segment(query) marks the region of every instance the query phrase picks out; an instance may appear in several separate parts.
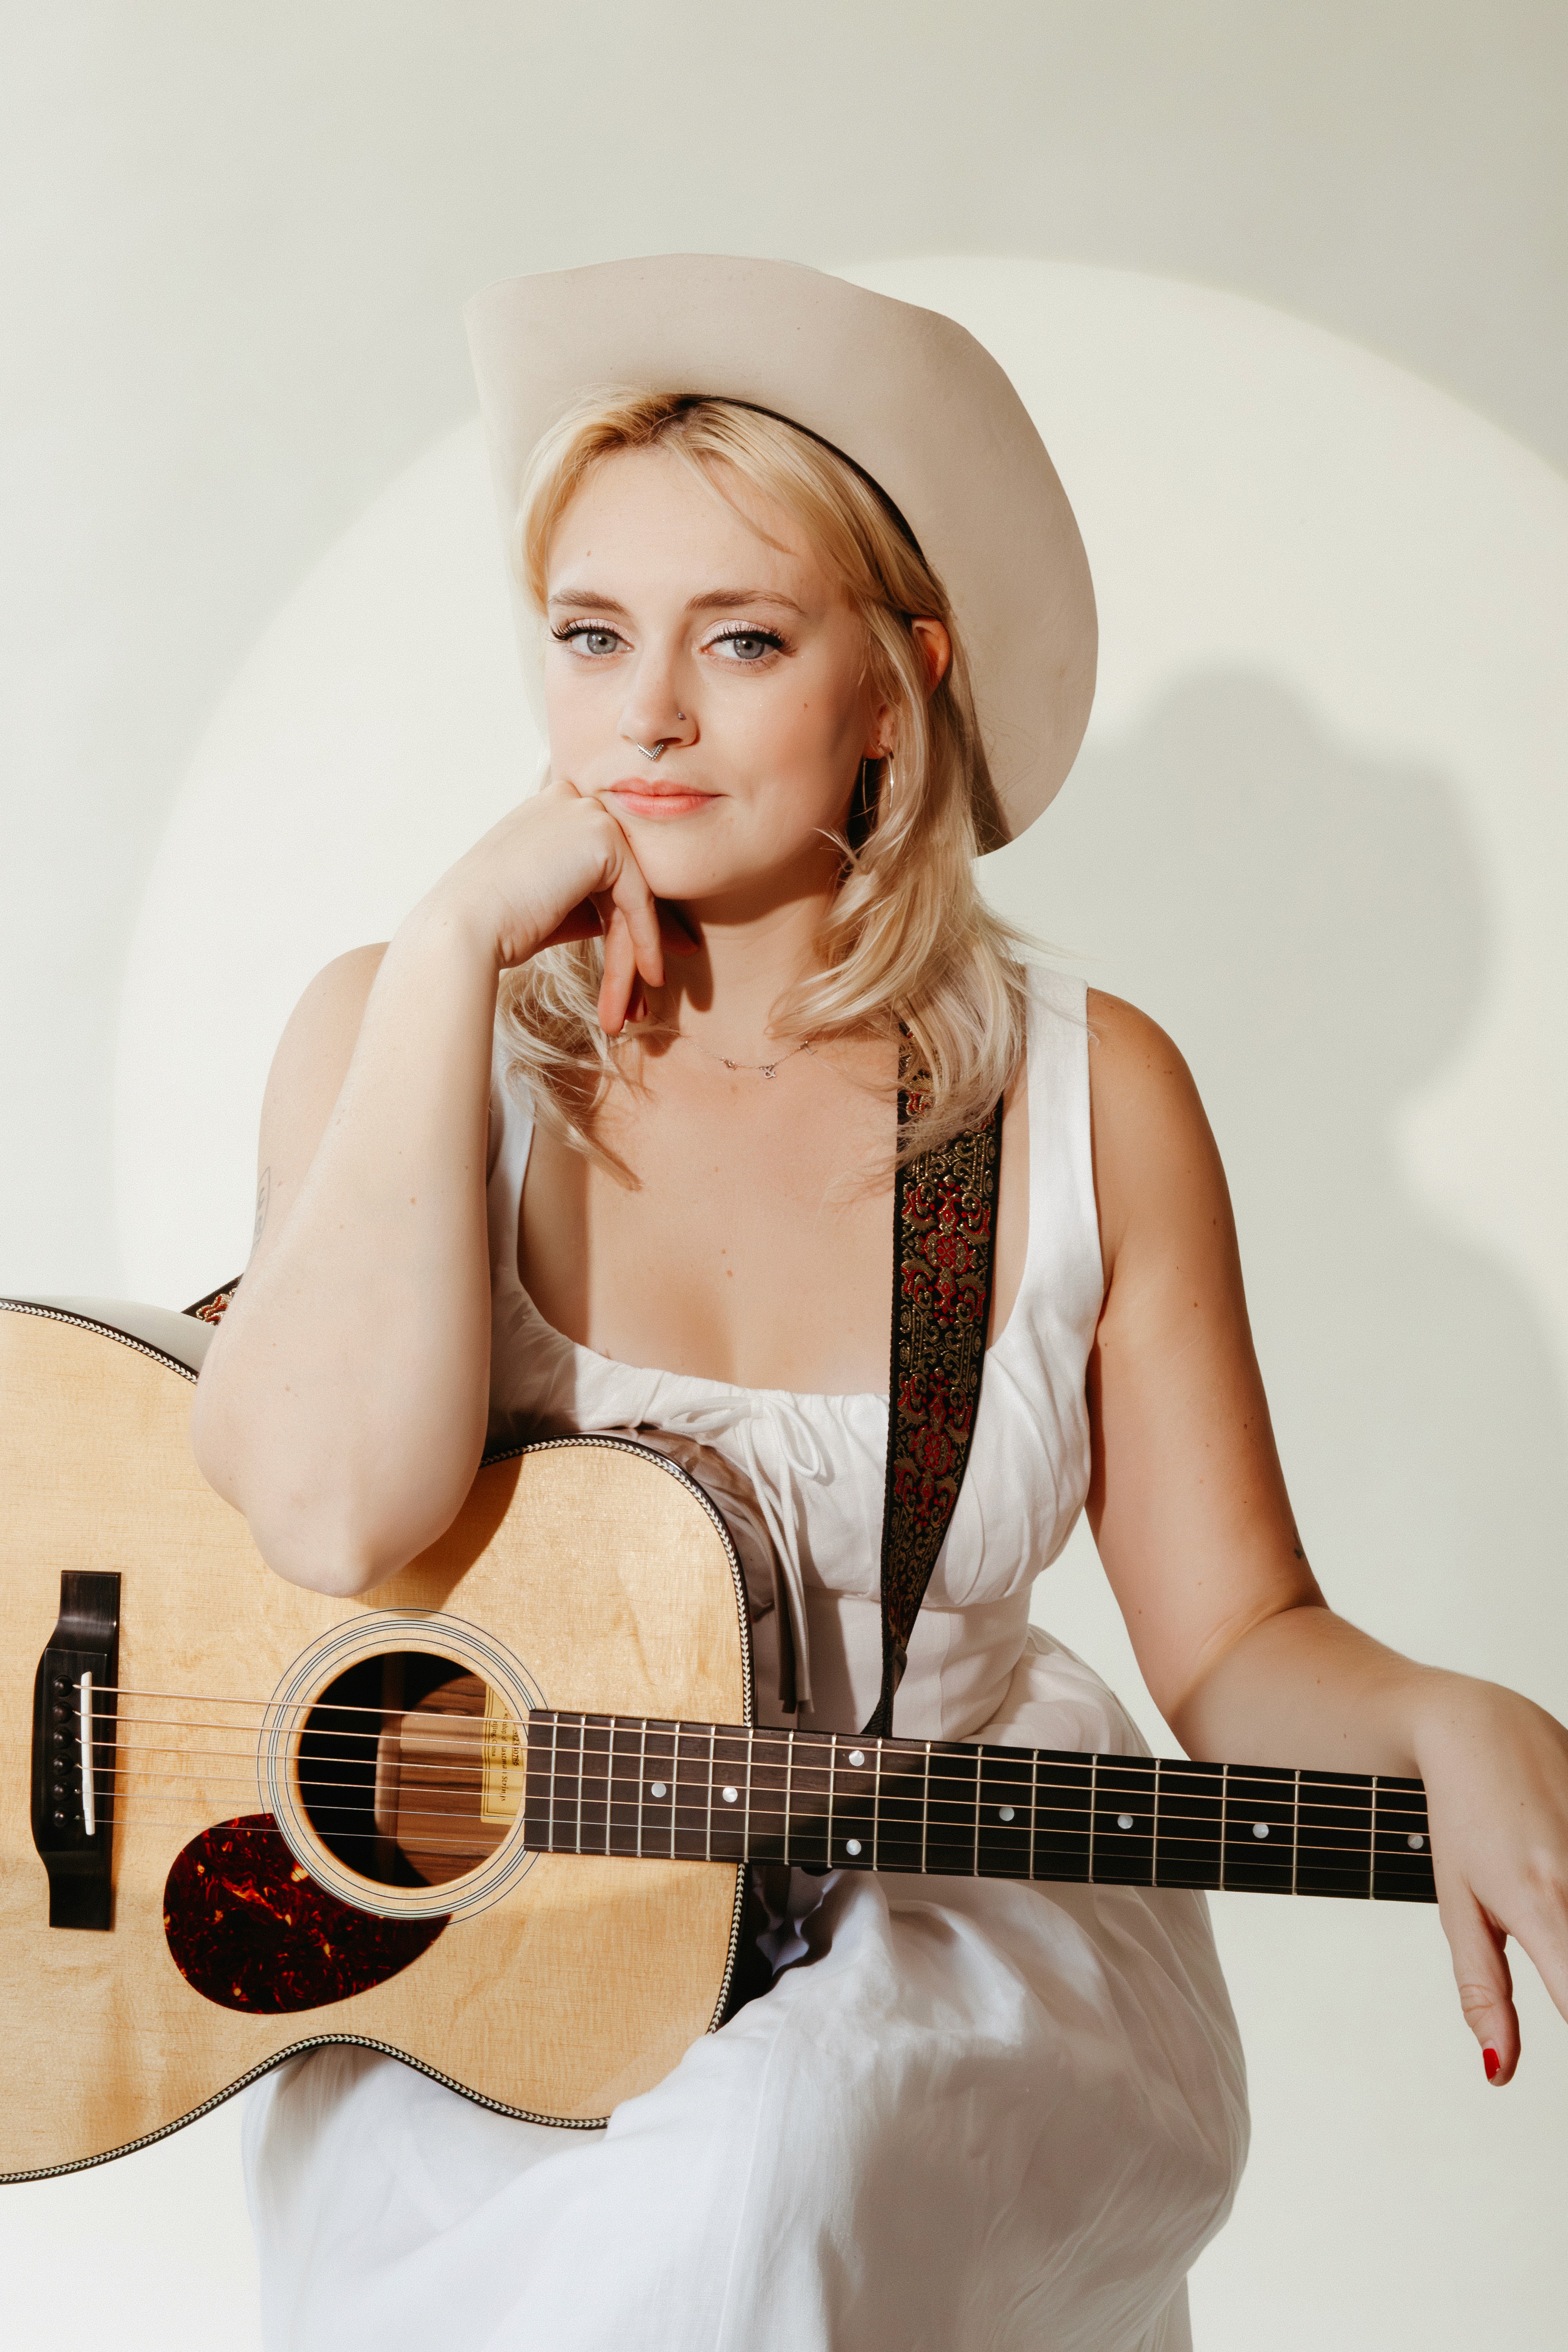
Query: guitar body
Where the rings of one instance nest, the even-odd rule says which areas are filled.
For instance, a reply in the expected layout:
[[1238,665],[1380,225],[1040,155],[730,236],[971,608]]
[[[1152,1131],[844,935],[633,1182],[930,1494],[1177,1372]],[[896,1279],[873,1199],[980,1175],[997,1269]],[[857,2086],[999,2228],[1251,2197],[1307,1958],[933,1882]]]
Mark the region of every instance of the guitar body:
[[[336,2041],[384,2049],[505,2113],[583,2128],[661,2079],[723,2012],[738,1949],[742,1871],[697,1860],[641,1863],[525,1852],[520,1817],[490,1829],[491,1851],[434,1885],[405,1866],[390,1881],[361,1874],[352,1841],[334,1851],[300,1800],[302,1743],[314,1724],[318,1755],[366,1709],[322,1716],[324,1691],[362,1691],[387,1657],[439,1658],[466,1688],[500,1694],[513,1731],[529,1706],[750,1724],[751,1654],[743,1580],[723,1520],[692,1479],[647,1451],[612,1437],[558,1440],[486,1464],[447,1535],[384,1587],[337,1600],[284,1583],[261,1561],[243,1520],[201,1480],[188,1445],[192,1364],[101,1319],[16,1303],[0,1307],[0,2178],[18,2179],[96,2162],[172,2129],[291,2054]],[[34,1680],[62,1617],[62,1573],[101,1586],[119,1575],[116,1694],[100,1803],[109,1822],[107,1926],[50,1925],[51,1883],[31,1824],[38,1738]],[[420,1818],[420,1790],[439,1785],[442,1724],[420,1717],[432,1766],[403,1766],[405,1818]],[[57,1678],[53,1731],[68,1780],[76,1694]]]

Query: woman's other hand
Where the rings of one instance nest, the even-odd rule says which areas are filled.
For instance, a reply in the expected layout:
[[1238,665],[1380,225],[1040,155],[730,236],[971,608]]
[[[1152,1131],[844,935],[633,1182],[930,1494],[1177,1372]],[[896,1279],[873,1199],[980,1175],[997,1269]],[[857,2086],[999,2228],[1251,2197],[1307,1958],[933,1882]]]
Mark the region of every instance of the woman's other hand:
[[1560,2012],[1568,2020],[1568,1730],[1532,1702],[1499,1685],[1455,1675],[1433,1675],[1415,1727],[1416,1764],[1426,1789],[1439,1906],[1465,2017],[1482,2049],[1489,2079],[1500,2086],[1512,2079],[1521,2043],[1504,1944],[1511,1935],[1532,1960]]
[[1229,1201],[1217,1153],[1191,1077],[1171,1041],[1140,1013],[1096,992],[1090,996],[1092,1135],[1108,1291],[1088,1375],[1094,1458],[1088,1511],[1149,1690],[1189,1754],[1221,1761],[1423,1778],[1427,1789],[1438,1895],[1467,2018],[1503,2084],[1518,2063],[1519,2031],[1503,1945],[1515,1936],[1568,2019],[1568,1731],[1530,1701],[1492,1685],[1415,1664],[1384,1646],[1328,1608],[1306,1557],[1286,1491],[1251,1339]]

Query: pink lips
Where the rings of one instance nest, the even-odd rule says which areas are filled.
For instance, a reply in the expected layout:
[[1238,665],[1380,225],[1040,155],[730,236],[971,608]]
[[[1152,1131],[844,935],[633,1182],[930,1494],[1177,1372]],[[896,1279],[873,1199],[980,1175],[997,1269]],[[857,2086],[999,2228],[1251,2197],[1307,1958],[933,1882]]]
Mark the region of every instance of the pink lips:
[[650,779],[626,777],[607,787],[607,794],[618,806],[633,815],[662,821],[688,815],[711,805],[718,796],[677,784],[672,778],[668,783],[655,784]]

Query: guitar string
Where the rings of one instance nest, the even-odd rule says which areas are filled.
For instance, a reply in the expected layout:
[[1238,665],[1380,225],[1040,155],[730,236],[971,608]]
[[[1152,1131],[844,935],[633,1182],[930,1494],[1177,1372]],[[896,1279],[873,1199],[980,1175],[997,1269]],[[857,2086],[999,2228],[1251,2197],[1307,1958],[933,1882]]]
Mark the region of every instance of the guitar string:
[[[1260,1791],[1277,1788],[1280,1804],[1292,1793],[1299,1777],[1300,1787],[1335,1790],[1338,1796],[1312,1800],[1316,1810],[1341,1810],[1354,1813],[1364,1811],[1371,1799],[1374,1777],[1381,1808],[1384,1799],[1397,1805],[1403,1798],[1408,1809],[1415,1809],[1425,1801],[1420,1783],[1405,1776],[1348,1776],[1303,1770],[1299,1776],[1289,1767],[1223,1766],[1206,1759],[1139,1758],[1110,1754],[1095,1759],[1102,1768],[1124,1769],[1134,1781],[1152,1773],[1155,1761],[1160,1764],[1163,1777],[1194,1771],[1205,1781],[1213,1775],[1227,1769],[1233,1793],[1240,1784],[1251,1783]],[[693,1738],[713,1729],[757,1759],[758,1748],[769,1743],[783,1756],[793,1740],[795,1769],[828,1771],[827,1755],[816,1766],[802,1742],[821,1743],[825,1751],[835,1742],[833,1769],[843,1774],[845,1742],[875,1747],[880,1744],[852,1733],[813,1730],[797,1733],[784,1727],[681,1724],[682,1737]],[[1091,1759],[1088,1752],[1073,1751],[1064,1759],[1061,1752],[1007,1747],[1000,1743],[954,1743],[973,1756],[1023,1758],[1048,1754],[1052,1769],[1088,1772]],[[246,1731],[242,1726],[205,1721],[184,1722],[177,1718],[117,1717],[108,1710],[95,1710],[95,1720],[186,1730]],[[942,1778],[962,1790],[973,1790],[974,1769],[965,1755],[962,1762],[951,1750],[947,1756],[932,1755],[932,1780]],[[925,1749],[908,1743],[890,1743],[881,1748],[884,1771],[897,1778],[897,1759],[907,1754],[910,1774],[923,1770]],[[382,1717],[388,1714],[416,1714],[417,1710],[338,1709],[333,1702],[319,1700],[294,1704],[291,1711],[308,1716],[316,1711],[362,1712]],[[465,1736],[479,1741],[496,1733],[484,1729],[487,1718],[419,1715],[420,1725],[473,1723],[475,1732]],[[328,1726],[307,1726],[303,1727],[311,1738],[366,1740],[376,1736],[368,1730],[338,1731]],[[616,1734],[624,1737],[641,1727],[641,1718],[628,1716],[616,1719]],[[655,1737],[674,1738],[673,1728],[649,1718],[649,1730]],[[1363,1780],[1365,1793],[1345,1794],[1345,1778]],[[548,1710],[541,1710],[576,1732],[580,1724],[576,1717],[560,1718]],[[526,1741],[526,1727],[509,1717],[503,1720]],[[609,1724],[589,1722],[585,1730],[608,1734]],[[111,1734],[93,1745],[105,1748],[121,1746]],[[1122,1793],[1135,1797],[1144,1792],[1131,1785]],[[270,1703],[247,1700],[234,1704],[263,1706]],[[1254,1802],[1276,1801],[1260,1794]],[[216,1753],[238,1754],[246,1751],[212,1750]],[[287,1727],[293,1732],[302,1728],[299,1724]],[[95,1696],[107,1686],[94,1685]],[[205,1697],[191,1704],[212,1703]],[[586,1754],[605,1752],[587,1748]]]
[[[1046,1793],[1030,1778],[992,1777],[989,1787],[978,1790],[983,1801],[1004,1801],[1012,1793],[1021,1801],[1032,1801],[1036,1811],[1082,1815],[1081,1797],[1058,1788],[1048,1792],[1065,1801],[1041,1801]],[[604,1802],[604,1790],[619,1791],[629,1803],[638,1784],[624,1771],[618,1773],[584,1771],[568,1776],[574,1781],[581,1780],[584,1790],[599,1790],[589,1801]],[[922,1775],[911,1769],[906,1776],[884,1769],[880,1777],[883,1793],[879,1801],[883,1812],[890,1804],[919,1804],[912,1784],[926,1785]],[[1168,1789],[1163,1784],[1159,1792],[1161,1822],[1204,1820],[1206,1812],[1184,1810],[1204,1792],[1189,1789]],[[226,1760],[251,1760],[254,1751],[225,1749],[205,1750],[173,1748],[148,1748],[126,1745],[112,1748],[115,1754],[174,1756],[188,1761],[199,1761],[204,1753]],[[213,1773],[181,1774],[167,1769],[115,1764],[107,1767],[110,1773],[142,1770],[160,1780],[195,1780],[235,1785],[250,1785],[250,1776]],[[1267,1785],[1279,1795],[1253,1796],[1237,1809],[1249,1822],[1271,1808],[1280,1813],[1295,1813],[1293,1793],[1275,1782]],[[469,1785],[480,1785],[484,1771],[483,1760],[446,1765],[403,1758],[400,1769],[416,1773],[440,1772],[469,1775]],[[1370,1827],[1371,1798],[1359,1807],[1311,1801],[1310,1809],[1314,1814],[1343,1812],[1356,1816],[1344,1824],[1343,1835],[1359,1836],[1363,1822]],[[976,1782],[984,1774],[944,1775],[945,1783],[956,1793],[937,1798],[936,1802],[972,1806],[977,1792]],[[1109,1792],[1096,1811],[1107,1813],[1148,1802],[1156,1794],[1152,1786]],[[1379,1811],[1391,1817],[1390,1833],[1405,1833],[1411,1822],[1426,1812],[1424,1805],[1411,1802],[1379,1806]],[[297,1776],[294,1784],[301,1788],[363,1785],[351,1781]],[[804,1787],[806,1794],[826,1795],[826,1788],[813,1790],[801,1776],[812,1769],[796,1760],[796,1785]],[[842,1801],[853,1801],[854,1791],[846,1796],[845,1784],[850,1776],[842,1770],[836,1774],[836,1792]],[[1236,1785],[1244,1776],[1231,1774],[1231,1802],[1250,1793]],[[753,1783],[753,1795],[764,1800],[783,1793]],[[662,1759],[643,1759],[655,1777]],[[874,1784],[877,1777],[869,1767],[862,1769],[861,1777]],[[1206,1802],[1216,1809],[1221,1801],[1217,1788]],[[906,1777],[912,1785],[908,1792],[900,1792],[899,1781]],[[724,1784],[717,1774],[707,1784],[711,1790]],[[353,1759],[339,1756],[320,1760],[342,1763]],[[110,1749],[112,1744],[106,1739],[94,1744]],[[1320,1820],[1312,1825],[1321,1830],[1331,1825]],[[106,1768],[100,1760],[94,1769],[101,1773]],[[363,1760],[368,1767],[373,1759],[367,1755]],[[625,1765],[631,1759],[615,1759]],[[693,1805],[703,1801],[693,1797]],[[673,1761],[667,1768],[674,1772]]]
[[[1283,1867],[1291,1849],[1280,1851],[1278,1864],[1271,1853],[1267,1856],[1233,1834],[1225,1846],[1225,1864],[1228,1867],[1262,1867],[1266,1863],[1273,1867]],[[1293,1850],[1296,1855],[1329,1855],[1358,1880],[1366,1866],[1366,1855],[1348,1846],[1323,1846],[1301,1841]],[[510,1825],[496,1825],[496,1837],[457,1846],[438,1846],[430,1841],[420,1846],[424,1853],[467,1853],[480,1858],[497,1852],[510,1832]],[[1432,1864],[1432,1856],[1427,1853],[1405,1853],[1393,1850],[1391,1853],[1381,1853],[1374,1859],[1382,1871],[1399,1862],[1421,1878]],[[380,1844],[388,1833],[376,1830],[341,1830],[334,1828],[324,1832],[324,1836],[342,1843],[347,1838],[358,1844]],[[616,1849],[611,1845],[611,1857],[616,1861],[689,1861],[689,1853],[664,1855]],[[812,1844],[811,1832],[823,1827],[823,1817],[808,1822],[789,1822],[786,1838],[800,1844]],[[749,1850],[723,1855],[709,1855],[713,1861],[774,1861],[779,1855],[772,1855],[753,1847]],[[602,1853],[602,1846],[574,1846],[565,1843],[557,1846],[536,1846],[536,1853],[584,1853],[592,1858],[595,1853]],[[675,1827],[676,1837],[690,1837],[695,1842],[705,1834],[705,1815],[704,1820],[683,1828],[678,1822]],[[189,1825],[178,1821],[150,1821],[144,1816],[139,1816],[139,1824],[146,1828],[163,1828],[177,1832]],[[979,1877],[1013,1877],[1025,1880],[1031,1876],[1027,1870],[992,1872],[982,1871]],[[1208,1848],[1208,1857],[1216,1862],[1221,1860],[1217,1849],[1217,1839],[1194,1839],[1194,1843]],[[171,1800],[167,1797],[153,1797],[152,1803],[165,1806],[195,1805],[195,1800]],[[974,1872],[951,1872],[947,1869],[925,1873],[931,1877],[973,1877]],[[322,1811],[347,1811],[357,1818],[362,1811],[355,1806],[322,1806]],[[257,1828],[257,1834],[266,1834],[269,1837],[282,1837],[282,1832],[274,1822],[270,1828]],[[887,1845],[898,1825],[885,1825],[881,1844]],[[971,1844],[970,1826],[964,1824],[961,1833],[964,1847]],[[448,1813],[433,1813],[433,1821],[452,1821]],[[1028,1836],[1027,1827],[1013,1832],[1013,1839]],[[229,1828],[230,1821],[212,1822],[212,1828]],[[1037,1872],[1037,1877],[1051,1878],[1051,1872]],[[910,1829],[910,1846],[914,1846],[914,1838]],[[1159,1879],[1151,1879],[1147,1884],[1159,1884]],[[393,1838],[393,1844],[397,1844],[397,1839]],[[783,1832],[775,1832],[783,1840]],[[598,1822],[592,1828],[599,1828]],[[954,1830],[960,1827],[954,1822]],[[1321,1867],[1328,1867],[1327,1862]]]
[[[1344,1843],[1305,1838],[1284,1842],[1267,1856],[1250,1839],[1250,1829],[1242,1827],[1245,1816],[1231,1828],[1224,1842],[1228,1867],[1243,1861],[1250,1866],[1281,1866],[1291,1853],[1302,1857],[1331,1856],[1348,1868],[1363,1866],[1368,1857],[1364,1839]],[[1198,1844],[1217,1857],[1219,1849],[1218,1824],[1212,1816],[1173,1815],[1161,1820],[1162,1841]],[[710,1823],[727,1825],[733,1817],[700,1802],[684,1807],[673,1807],[674,1821],[658,1825],[667,1836],[672,1829],[675,1837],[706,1838]],[[810,1844],[825,1827],[826,1814],[799,1816],[792,1812],[787,1820],[780,1813],[773,1822],[752,1821],[752,1831],[792,1843]],[[207,1811],[199,1799],[173,1796],[161,1790],[116,1790],[115,1819],[122,1818],[135,1801],[168,1809],[185,1807],[199,1815]],[[1402,1864],[1418,1873],[1431,1866],[1431,1850],[1405,1850],[1385,1848],[1374,1856],[1380,1866]],[[983,1835],[994,1841],[1000,1835],[1015,1851],[1019,1838],[1037,1843],[1040,1832],[1022,1822],[1015,1824],[981,1824]],[[438,1821],[468,1827],[478,1818],[437,1809],[400,1808],[400,1819]],[[491,1853],[510,1833],[518,1816],[506,1824],[496,1824],[497,1837],[468,1848],[444,1843],[443,1850]],[[901,1831],[914,1837],[917,1822],[880,1820],[878,1825],[880,1842],[895,1840]],[[365,1806],[319,1804],[306,1808],[312,1817],[318,1812],[342,1812],[363,1819]],[[939,1835],[948,1828],[967,1845],[973,1839],[973,1827],[969,1822],[934,1824]],[[574,1801],[569,1783],[557,1786],[557,1810],[573,1814]],[[1088,1825],[1068,1830],[1046,1830],[1047,1838],[1088,1839]],[[563,1843],[537,1851],[602,1853],[597,1845]],[[1096,1827],[1095,1838],[1147,1836],[1148,1831],[1111,1832]],[[769,1859],[759,1850],[725,1859]],[[394,1843],[404,1843],[393,1832],[363,1832],[365,1838],[391,1836]],[[851,1816],[850,1828],[870,1827],[870,1822]],[[605,1827],[602,1820],[584,1825],[595,1833]],[[337,1838],[350,1833],[332,1828],[322,1835]],[[1074,1822],[1082,1822],[1081,1811],[1070,1809]],[[610,1823],[611,1830],[629,1828],[630,1823]],[[617,1858],[638,1858],[635,1850]],[[644,1853],[641,1859],[668,1858]],[[525,1812],[526,1795],[517,1812]],[[1027,1873],[996,1874],[1027,1876]],[[177,1828],[182,1824],[154,1823]],[[139,1825],[146,1818],[138,1812]],[[1067,1808],[1044,1809],[1061,1812]]]
[[[1143,1758],[1110,1753],[1097,1756],[1100,1765],[1137,1770],[1159,1764],[1164,1771],[1227,1769],[1233,1777],[1268,1780],[1279,1775],[1283,1786],[1299,1778],[1303,1784],[1342,1788],[1346,1780],[1363,1782],[1369,1791],[1374,1780],[1380,1792],[1421,1789],[1422,1783],[1413,1776],[1342,1774],[1322,1768],[1297,1774],[1294,1768],[1249,1766],[1184,1758]],[[405,1709],[339,1702],[321,1696],[300,1703],[205,1694],[153,1692],[94,1683],[92,1695],[168,1699],[185,1705],[215,1704],[309,1716],[314,1712],[361,1713],[384,1718],[388,1715],[418,1715],[420,1720],[480,1725],[492,1718],[412,1707]],[[719,1725],[649,1717],[646,1727],[658,1734],[703,1735],[712,1730],[742,1744],[771,1740],[865,1744],[868,1735],[811,1727]],[[995,1742],[931,1743],[872,1739],[884,1754],[910,1753],[911,1762],[923,1761],[929,1745],[935,1753],[984,1749],[992,1754],[1044,1755],[1066,1759],[1068,1769],[1090,1760],[1089,1751],[1034,1750]],[[574,1730],[627,1733],[643,1728],[644,1718],[627,1714],[616,1717],[542,1708],[538,1710],[546,1719]],[[187,1724],[176,1718],[116,1717],[110,1710],[93,1710],[98,1719],[233,1731],[245,1727],[218,1722]],[[365,1738],[367,1733],[318,1727],[314,1736],[345,1738]],[[509,1716],[500,1719],[518,1730],[516,1719]]]
[[[910,1828],[930,1810],[911,1795],[885,1799],[879,1808],[873,1801],[863,1813],[858,1810],[853,1818],[858,1822],[876,1819],[889,1831]],[[728,1810],[714,1803],[711,1795],[689,1795],[686,1800],[653,1801],[660,1805],[668,1802],[671,1812],[704,1822],[710,1815],[716,1822],[727,1822],[735,1816]],[[258,1784],[248,1775],[157,1772],[149,1777],[153,1783],[184,1782],[205,1787],[254,1787]],[[1162,1835],[1181,1834],[1185,1829],[1217,1828],[1217,1814],[1161,1808],[1160,1825]],[[782,1821],[786,1810],[792,1822],[797,1819],[806,1825],[816,1816],[799,1813],[793,1805],[785,1810],[777,1801],[783,1791],[754,1791],[750,1815],[754,1819],[761,1811]],[[367,1782],[332,1779],[300,1779],[290,1783],[299,1791],[331,1789],[357,1790],[363,1798],[373,1793]],[[1319,1841],[1316,1851],[1355,1852],[1365,1842],[1363,1832],[1347,1826],[1340,1833],[1345,1843]],[[1064,1817],[1070,1822],[1085,1822],[1082,1805],[1037,1804],[1032,1809],[1037,1820],[1042,1815]],[[610,1787],[608,1802],[632,1806],[641,1793],[623,1780]],[[401,1816],[412,1818],[417,1811],[444,1819],[464,1818],[446,1808],[415,1808],[400,1805]],[[1254,1815],[1249,1808],[1236,1812],[1234,1834],[1252,1836]],[[153,1786],[117,1787],[111,1793],[122,1798],[158,1796]],[[1016,1837],[1029,1834],[1027,1822],[1000,1822],[995,1827]],[[482,1780],[477,1780],[447,1792],[455,1796],[482,1795]],[[605,1793],[593,1793],[584,1782],[584,1801],[600,1808],[607,1801]],[[842,1817],[855,1800],[837,1790],[835,1809]],[[1152,1814],[1147,1830],[1140,1826],[1113,1832],[1119,1836],[1152,1834]],[[973,1812],[973,1791],[969,1801],[937,1801],[953,1802],[967,1816]],[[410,1793],[429,1796],[443,1792],[434,1789],[416,1787]],[[1116,1807],[1109,1801],[1096,1810],[1099,1815],[1111,1814]],[[566,1782],[573,1790],[572,1803],[576,1803],[575,1775],[566,1775]],[[911,1810],[901,1815],[889,1812],[889,1805],[901,1805]],[[1383,1832],[1392,1837],[1409,1834],[1400,1826]],[[363,1805],[350,1808],[321,1805],[320,1810],[363,1810]],[[1289,1826],[1278,1821],[1269,1824],[1270,1833]],[[170,1798],[169,1802],[197,1802],[195,1799]],[[1308,1826],[1321,1832],[1326,1825],[1316,1822]],[[995,1833],[991,1822],[981,1824],[988,1834]],[[1097,1836],[1113,1833],[1096,1828]],[[641,1799],[645,1814],[648,1800]],[[139,1768],[116,1768],[116,1778],[121,1770]],[[939,1828],[958,1824],[937,1823]],[[826,1791],[807,1792],[824,1796]],[[1087,1822],[1082,1833],[1088,1835]]]
[[[1087,1792],[1033,1789],[1028,1782],[995,1780],[977,1790],[973,1775],[944,1783],[953,1793],[934,1795],[931,1802],[971,1811],[977,1795],[984,1805],[1012,1801],[1020,1810],[1083,1820]],[[910,1789],[900,1792],[897,1776],[885,1773],[879,1803],[870,1790],[848,1791],[840,1774],[835,1789],[836,1807],[868,1800],[868,1820],[873,1811],[883,1822],[892,1821],[894,1805],[924,1810],[919,1774],[910,1773]],[[1220,1804],[1218,1790],[1194,1810],[1191,1802],[1200,1792],[1161,1790],[1158,1811],[1162,1833],[1183,1823],[1203,1823],[1216,1819]],[[1320,1832],[1334,1830],[1346,1841],[1363,1842],[1372,1831],[1371,1804],[1356,1809],[1311,1803],[1307,1808],[1316,1818],[1309,1825]],[[204,1785],[256,1786],[253,1774],[226,1774],[203,1770],[184,1775],[170,1769],[99,1764],[95,1770],[107,1778],[139,1771],[155,1781],[195,1780]],[[1288,1830],[1295,1805],[1273,1797],[1250,1799],[1233,1786],[1230,1792],[1232,1811],[1249,1826],[1273,1810],[1270,1832]],[[1378,1805],[1378,1832],[1390,1835],[1427,1834],[1425,1806]],[[586,1801],[603,1805],[606,1792],[626,1803],[636,1802],[637,1783],[626,1777],[568,1774],[574,1785],[580,1777]],[[1154,1791],[1147,1789],[1104,1794],[1094,1809],[1097,1817],[1151,1804]],[[728,1817],[714,1807],[711,1792],[724,1784],[718,1775],[705,1785],[710,1794],[685,1793],[680,1801],[702,1814],[712,1809],[715,1820]],[[290,1784],[300,1789],[363,1786],[366,1783],[295,1775]],[[783,1789],[769,1790],[753,1781],[752,1810],[783,1798]],[[813,1790],[797,1771],[794,1786],[805,1796],[827,1797],[826,1785]],[[1338,1812],[1353,1814],[1340,1824],[1320,1817]],[[246,1760],[239,1751],[220,1751],[226,1760]],[[143,1752],[184,1754],[187,1760],[200,1760],[190,1751],[159,1750]],[[482,1786],[482,1767],[467,1787]],[[457,1773],[468,1767],[428,1768],[421,1764],[414,1769],[444,1769]],[[690,1791],[690,1780],[681,1782],[682,1792]],[[648,1761],[656,1774],[659,1759]],[[425,1792],[437,1793],[437,1783]]]

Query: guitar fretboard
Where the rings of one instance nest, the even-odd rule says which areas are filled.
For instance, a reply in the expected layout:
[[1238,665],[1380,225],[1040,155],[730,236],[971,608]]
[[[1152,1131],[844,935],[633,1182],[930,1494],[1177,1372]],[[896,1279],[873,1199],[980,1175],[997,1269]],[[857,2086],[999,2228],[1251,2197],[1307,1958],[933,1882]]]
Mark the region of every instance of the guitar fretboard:
[[1424,1786],[1416,1780],[1215,1763],[668,1721],[535,1709],[528,1718],[524,1840],[536,1852],[833,1868],[1433,1902],[1436,1898]]

